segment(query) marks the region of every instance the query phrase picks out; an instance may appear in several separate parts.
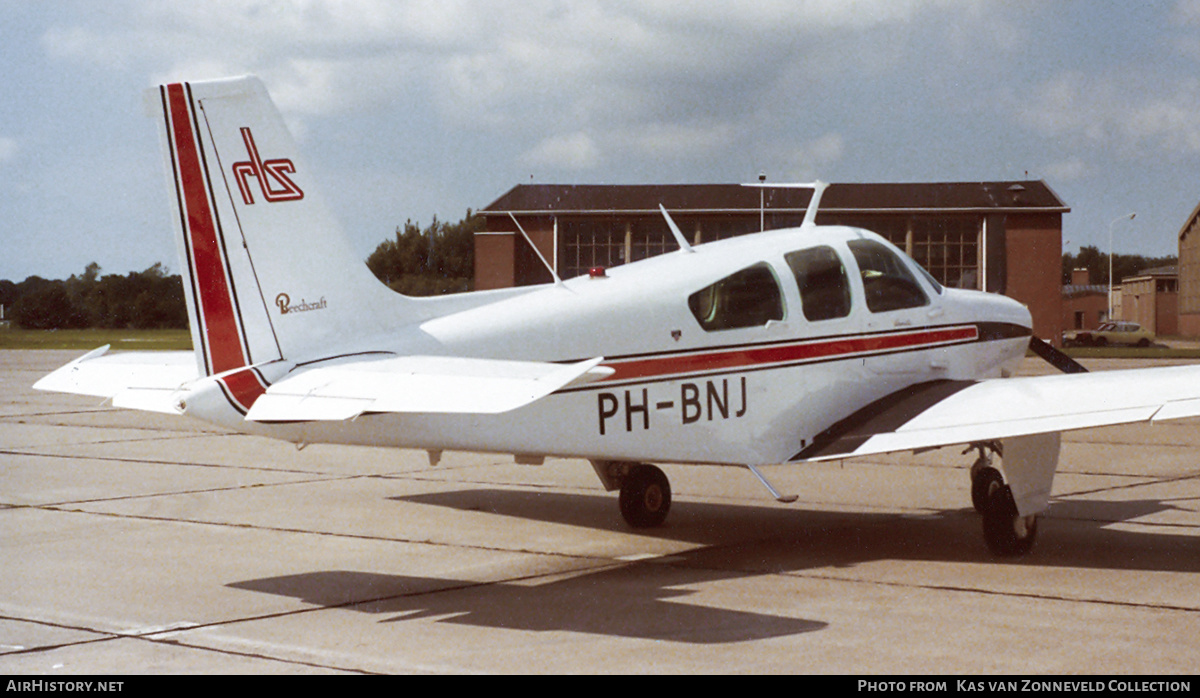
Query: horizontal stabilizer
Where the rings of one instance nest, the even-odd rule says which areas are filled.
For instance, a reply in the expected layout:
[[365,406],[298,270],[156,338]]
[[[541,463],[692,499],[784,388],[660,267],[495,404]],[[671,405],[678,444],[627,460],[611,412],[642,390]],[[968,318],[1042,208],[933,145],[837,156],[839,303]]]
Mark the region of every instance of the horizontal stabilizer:
[[300,368],[270,387],[254,404],[245,418],[259,422],[345,420],[370,412],[495,414],[515,409],[533,402],[557,390],[611,375],[613,369],[599,366],[602,357],[571,364],[429,356],[405,356],[379,359],[344,360],[326,365]]
[[868,406],[831,427],[790,460],[821,460],[911,450],[1102,426],[1200,416],[1200,401],[1194,397],[1200,382],[1200,366],[1169,367],[1026,377],[980,381],[937,381],[907,388]]
[[181,387],[195,380],[199,374],[193,352],[125,352],[107,355],[108,345],[88,353],[39,380],[33,387],[39,390],[94,396],[112,399],[114,406],[160,412],[177,413],[173,406],[172,395]]

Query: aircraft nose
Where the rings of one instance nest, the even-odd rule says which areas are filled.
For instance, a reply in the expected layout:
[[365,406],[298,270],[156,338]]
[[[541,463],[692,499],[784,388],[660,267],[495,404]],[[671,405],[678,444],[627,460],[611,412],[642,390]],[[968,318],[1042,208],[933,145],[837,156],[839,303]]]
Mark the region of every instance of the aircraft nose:
[[991,326],[998,331],[1002,330],[1006,336],[1028,335],[1032,333],[1033,323],[1031,312],[1025,304],[1013,298],[995,293],[984,293],[976,291],[965,293],[962,297],[969,315],[977,321]]
[[1017,325],[1031,332],[1033,327],[1032,315],[1027,305],[1011,297],[1000,295],[992,296],[993,304],[994,321]]

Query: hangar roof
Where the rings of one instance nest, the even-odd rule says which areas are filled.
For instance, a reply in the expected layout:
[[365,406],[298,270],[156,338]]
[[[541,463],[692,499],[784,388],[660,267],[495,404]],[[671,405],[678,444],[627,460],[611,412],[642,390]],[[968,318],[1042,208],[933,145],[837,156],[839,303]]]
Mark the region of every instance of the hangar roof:
[[[735,184],[612,185],[588,185],[522,184],[515,187],[478,213],[486,216],[505,215],[509,213],[571,215],[604,213],[621,214],[658,214],[659,203],[674,213],[758,213],[760,206],[760,188]],[[929,183],[836,183],[829,186],[821,201],[822,212],[853,213],[950,212],[990,213],[997,212],[1034,212],[1067,213],[1070,209],[1043,180],[1028,181]],[[764,207],[771,212],[804,211],[811,197],[812,190],[766,186]]]

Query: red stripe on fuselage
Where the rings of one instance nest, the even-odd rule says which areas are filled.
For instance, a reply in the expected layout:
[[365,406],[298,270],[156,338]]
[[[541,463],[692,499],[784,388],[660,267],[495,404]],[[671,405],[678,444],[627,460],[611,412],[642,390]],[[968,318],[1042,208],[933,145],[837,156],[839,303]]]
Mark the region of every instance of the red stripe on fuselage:
[[167,85],[170,134],[175,149],[176,174],[180,188],[190,260],[198,296],[198,315],[202,326],[201,337],[207,349],[209,375],[248,365],[248,361],[239,330],[238,321],[215,217],[209,198],[205,174],[192,121],[189,101],[183,84]]
[[950,343],[973,341],[978,338],[978,328],[973,325],[911,332],[853,336],[780,345],[749,347],[687,355],[676,355],[624,361],[605,362],[616,371],[602,382],[610,382],[649,378],[658,378],[674,375],[726,370],[751,369],[767,365],[834,360],[859,355],[934,347]]

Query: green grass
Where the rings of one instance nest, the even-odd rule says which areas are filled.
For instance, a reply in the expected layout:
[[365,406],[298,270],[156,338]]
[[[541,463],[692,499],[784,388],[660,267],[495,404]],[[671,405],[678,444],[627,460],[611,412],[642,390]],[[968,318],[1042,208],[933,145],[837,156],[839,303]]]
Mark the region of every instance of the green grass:
[[190,350],[192,346],[189,330],[117,330],[95,329],[63,330],[29,330],[9,328],[0,330],[0,349],[55,349],[88,350],[108,344],[114,350]]

